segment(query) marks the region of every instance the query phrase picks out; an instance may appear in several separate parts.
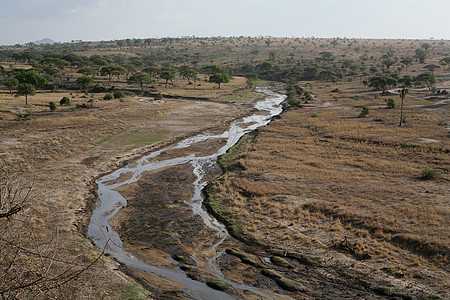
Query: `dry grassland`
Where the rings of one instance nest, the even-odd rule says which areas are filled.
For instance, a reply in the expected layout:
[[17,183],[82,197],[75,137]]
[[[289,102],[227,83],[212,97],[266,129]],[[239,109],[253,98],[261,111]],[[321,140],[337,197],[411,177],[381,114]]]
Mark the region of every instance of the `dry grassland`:
[[[360,86],[349,84],[310,83],[315,95],[314,100],[300,108],[290,108],[268,126],[259,130],[256,135],[246,137],[234,151],[221,159],[229,172],[212,185],[213,202],[220,203],[221,213],[239,227],[239,232],[271,247],[303,252],[322,259],[334,261],[339,270],[335,251],[346,253],[350,262],[344,268],[361,269],[365,272],[384,271],[386,279],[392,275],[403,278],[412,284],[423,285],[437,294],[447,298],[450,285],[449,266],[450,244],[449,170],[450,164],[448,130],[444,126],[449,117],[448,107],[428,106],[438,101],[426,99],[424,90],[412,91],[406,98],[408,121],[402,128],[398,127],[400,109],[387,109],[384,100],[398,95],[374,98],[373,93]],[[435,168],[439,175],[433,180],[422,180],[421,175],[425,167]],[[370,106],[370,117],[358,118],[362,106]],[[329,93],[336,87],[342,92]],[[373,273],[374,280],[381,275]]]
[[[20,172],[22,180],[33,186],[31,198],[23,215],[22,226],[35,233],[34,242],[41,243],[40,251],[52,254],[57,249],[57,258],[62,264],[56,269],[62,271],[68,262],[84,266],[94,261],[100,253],[85,236],[86,225],[89,220],[91,206],[94,202],[92,191],[96,177],[117,167],[122,162],[138,156],[156,147],[214,126],[221,126],[250,109],[245,100],[241,100],[244,105],[229,105],[226,99],[231,94],[237,95],[245,87],[243,79],[235,78],[228,85],[224,84],[220,91],[210,86],[211,91],[204,90],[202,96],[224,97],[224,101],[169,99],[156,100],[139,96],[130,96],[121,101],[116,99],[108,101],[102,100],[105,93],[89,94],[65,91],[53,93],[38,92],[36,96],[29,97],[29,105],[25,106],[23,97],[16,98],[6,92],[0,93],[0,164],[10,172]],[[54,291],[54,297],[85,299],[113,299],[133,297],[144,297],[149,293],[117,269],[119,264],[105,257],[85,271],[81,279]],[[49,112],[48,101],[58,102],[64,95],[71,98],[71,106],[59,106],[55,112]],[[181,96],[192,95],[190,91],[179,89],[172,93],[169,87],[163,91]],[[94,99],[93,108],[75,108],[89,99]]]

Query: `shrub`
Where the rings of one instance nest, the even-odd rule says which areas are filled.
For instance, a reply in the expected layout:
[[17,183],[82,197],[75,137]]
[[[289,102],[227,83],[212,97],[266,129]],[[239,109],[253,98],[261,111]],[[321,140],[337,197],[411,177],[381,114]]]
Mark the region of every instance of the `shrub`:
[[428,168],[423,169],[422,172],[422,178],[426,180],[428,180],[432,179],[436,177],[438,173],[435,169],[427,167]]
[[103,100],[110,100],[114,99],[114,95],[111,93],[106,93],[104,97],[103,96]]
[[55,102],[49,102],[49,107],[50,111],[55,111],[57,108],[57,104],[56,106]]
[[160,91],[158,94],[156,94],[154,98],[156,99],[154,100],[159,100],[163,99],[163,96]]
[[114,98],[116,99],[120,99],[126,96],[126,95],[125,91],[117,90],[119,91],[114,91]]
[[370,112],[368,107],[367,106],[363,106],[362,109],[361,113],[360,113],[359,117],[366,117],[368,116]]
[[386,104],[388,108],[394,108],[398,106],[397,101],[393,98],[389,98],[386,100]]
[[71,103],[70,98],[66,97],[63,97],[60,101],[60,105],[63,106],[63,105],[68,106],[70,106]]

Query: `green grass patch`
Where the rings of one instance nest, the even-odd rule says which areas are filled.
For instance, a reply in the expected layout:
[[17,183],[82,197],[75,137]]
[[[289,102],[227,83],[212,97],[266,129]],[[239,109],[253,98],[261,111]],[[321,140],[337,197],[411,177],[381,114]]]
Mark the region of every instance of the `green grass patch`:
[[130,148],[138,148],[158,142],[167,139],[167,136],[161,132],[156,132],[158,133],[146,133],[138,135],[133,135],[124,142],[125,146],[126,145]]
[[134,127],[135,126],[129,126],[124,129],[121,130],[114,134],[108,136],[102,139],[96,143],[97,146],[108,142],[114,138],[128,133],[132,131]]

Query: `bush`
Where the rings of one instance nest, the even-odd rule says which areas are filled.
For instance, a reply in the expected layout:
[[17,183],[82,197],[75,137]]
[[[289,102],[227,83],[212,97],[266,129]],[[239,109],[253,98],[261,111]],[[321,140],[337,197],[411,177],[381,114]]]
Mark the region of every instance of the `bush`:
[[60,101],[60,105],[63,106],[63,105],[68,106],[70,106],[71,103],[70,98],[66,97],[63,97]]
[[163,96],[160,91],[158,94],[156,94],[154,98],[156,99],[154,100],[159,100],[163,99]]
[[111,93],[106,93],[104,97],[103,96],[103,100],[110,100],[114,99],[114,95]]
[[125,97],[126,95],[125,91],[117,90],[119,91],[114,91],[114,98],[116,99],[120,99]]
[[388,108],[394,108],[398,106],[397,101],[393,98],[389,98],[386,100],[386,104]]
[[436,177],[438,173],[435,169],[427,167],[428,168],[423,169],[422,172],[422,178],[426,180],[428,180],[432,179]]
[[49,102],[49,105],[50,111],[55,111],[57,109],[57,105],[53,102]]
[[82,103],[84,104],[79,105],[81,104],[77,104],[76,107],[77,108],[89,108],[89,107],[87,103]]
[[366,106],[365,106],[361,108],[363,109],[362,110],[359,116],[360,117],[367,117],[370,113],[369,108]]

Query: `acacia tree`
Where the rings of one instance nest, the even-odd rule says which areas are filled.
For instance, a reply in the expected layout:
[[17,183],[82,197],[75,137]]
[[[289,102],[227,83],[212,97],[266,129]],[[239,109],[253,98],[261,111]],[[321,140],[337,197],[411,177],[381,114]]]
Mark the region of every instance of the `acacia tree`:
[[25,96],[26,100],[26,105],[28,105],[28,95],[32,96],[35,95],[36,95],[36,91],[34,85],[27,83],[22,83],[18,85],[16,94],[15,95],[16,97],[21,96]]
[[188,84],[192,84],[191,79],[197,77],[197,73],[192,67],[184,65],[184,66],[179,67],[178,71],[179,71],[180,76],[187,79],[188,80]]
[[78,77],[76,81],[77,85],[84,91],[86,91],[86,90],[94,81],[91,77],[85,76],[80,76],[82,77]]
[[384,94],[386,92],[388,87],[390,86],[394,86],[397,84],[397,80],[389,75],[377,75],[375,76],[370,78],[369,81],[369,87],[373,87],[377,90],[381,90]]
[[426,86],[428,89],[429,90],[431,91],[433,87],[436,82],[435,77],[432,73],[422,73],[417,76],[414,81],[415,81],[416,85]]
[[146,73],[141,72],[137,72],[139,73],[134,74],[128,79],[128,83],[131,84],[138,84],[141,88],[142,91],[144,91],[144,87],[147,87],[150,83],[154,82],[153,81],[150,75]]
[[413,60],[411,57],[405,57],[401,58],[400,62],[405,66],[405,70],[408,70],[408,66],[412,64]]
[[160,74],[160,78],[161,78],[165,80],[165,86],[167,89],[168,81],[170,80],[173,87],[173,80],[175,77],[177,73],[177,70],[173,68],[169,67],[165,67],[161,69]]
[[216,73],[209,77],[209,82],[213,82],[217,84],[218,84],[218,88],[220,89],[221,83],[228,83],[230,80],[230,76],[226,73]]

